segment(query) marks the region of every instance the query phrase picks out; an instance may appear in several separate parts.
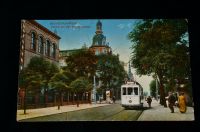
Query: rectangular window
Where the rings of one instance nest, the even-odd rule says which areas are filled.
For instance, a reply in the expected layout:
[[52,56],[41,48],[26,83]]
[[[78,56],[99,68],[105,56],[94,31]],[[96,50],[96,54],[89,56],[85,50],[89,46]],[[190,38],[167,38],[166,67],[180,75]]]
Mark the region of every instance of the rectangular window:
[[134,87],[134,94],[137,95],[138,95],[138,87]]
[[43,46],[44,55],[46,55],[47,54],[46,49],[46,43],[45,42],[43,43],[44,47]]
[[132,87],[128,87],[127,91],[128,89],[128,95],[133,95],[133,88]]
[[36,39],[36,36],[34,32],[32,32],[31,35],[31,49],[35,51],[36,51],[36,41],[35,43]]
[[124,87],[122,88],[123,92],[123,95],[126,95],[126,87]]

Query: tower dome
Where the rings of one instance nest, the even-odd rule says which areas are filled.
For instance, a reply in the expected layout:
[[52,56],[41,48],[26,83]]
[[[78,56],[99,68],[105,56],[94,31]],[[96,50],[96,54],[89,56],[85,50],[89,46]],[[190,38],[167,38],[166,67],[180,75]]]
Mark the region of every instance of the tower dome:
[[95,33],[97,34],[94,35],[92,45],[97,45],[98,46],[105,45],[106,41],[106,37],[101,33],[103,33],[102,30],[102,24],[100,20],[99,19],[96,25],[96,32]]

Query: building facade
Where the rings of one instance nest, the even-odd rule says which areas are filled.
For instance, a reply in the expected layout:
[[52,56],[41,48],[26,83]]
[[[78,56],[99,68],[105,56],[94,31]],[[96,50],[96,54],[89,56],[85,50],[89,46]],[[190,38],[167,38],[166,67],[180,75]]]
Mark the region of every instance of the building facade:
[[67,66],[66,62],[64,61],[68,58],[67,57],[79,51],[87,51],[88,49],[88,48],[83,46],[81,49],[77,49],[67,50],[60,50],[59,53],[59,65],[60,67],[64,67]]
[[[46,60],[59,66],[59,41],[61,38],[56,34],[52,32],[34,20],[22,20],[21,23],[20,49],[19,68],[19,72],[28,65],[32,57],[36,56],[40,57],[44,57]],[[24,106],[25,89],[23,88],[19,88],[18,91],[18,104],[19,108],[23,108]],[[26,99],[28,105],[30,105],[34,104],[35,109],[39,103],[34,103],[36,102],[40,102],[37,100],[42,100],[42,96],[41,98],[37,98],[33,96],[27,96]]]
[[21,35],[20,54],[19,64],[20,71],[24,66],[25,68],[30,61],[30,59],[34,56],[39,56],[43,57],[47,60],[58,65],[59,65],[59,41],[61,38],[56,34],[52,32],[34,20],[22,20],[21,23]]

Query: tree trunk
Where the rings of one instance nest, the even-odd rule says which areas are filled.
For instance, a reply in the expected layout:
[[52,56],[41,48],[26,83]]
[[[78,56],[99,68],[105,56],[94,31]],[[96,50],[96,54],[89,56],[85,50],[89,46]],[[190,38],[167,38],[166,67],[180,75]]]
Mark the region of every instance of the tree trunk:
[[26,98],[27,94],[26,95],[27,91],[26,89],[28,88],[25,88],[24,93],[24,114],[26,114],[26,104],[27,106],[26,101],[27,103],[26,99],[27,100]]
[[160,85],[160,104],[163,105],[165,106],[163,107],[167,107],[165,96],[164,87],[162,83]]
[[90,105],[92,103],[91,92],[92,91],[88,92],[88,97]]
[[79,107],[79,94],[77,92],[77,107]]
[[45,92],[45,107],[47,107],[48,99],[48,94],[46,90]]
[[58,105],[55,103],[57,102],[56,98],[56,94],[54,92],[54,106]]
[[61,93],[60,97],[61,95],[61,106],[63,106],[63,93]]
[[165,93],[163,83],[163,75],[158,75],[160,82],[160,104],[163,105],[165,106],[163,107],[167,107],[165,96]]
[[67,105],[69,102],[69,92],[67,92]]
[[61,95],[62,97],[61,93],[59,93],[58,98],[58,110],[60,110],[61,102],[61,97],[62,99]]
[[74,106],[74,94],[73,92],[72,103]]
[[36,93],[35,98],[35,108],[37,108],[39,100],[39,95],[40,94]]

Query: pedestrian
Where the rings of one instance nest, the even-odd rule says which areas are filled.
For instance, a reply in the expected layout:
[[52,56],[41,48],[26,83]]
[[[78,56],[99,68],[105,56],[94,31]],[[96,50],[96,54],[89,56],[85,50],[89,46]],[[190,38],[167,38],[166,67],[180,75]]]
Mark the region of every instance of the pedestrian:
[[174,107],[176,100],[176,99],[172,93],[173,92],[169,92],[168,102],[168,106],[170,109],[172,114],[173,112],[174,114]]
[[181,113],[185,113],[186,111],[186,107],[187,109],[186,104],[186,99],[184,95],[184,92],[181,92],[180,96],[178,98],[179,110]]
[[113,96],[112,101],[113,99],[113,103],[115,103],[115,96]]
[[151,104],[152,100],[150,96],[148,96],[147,98],[147,102],[150,109],[151,108]]
[[173,93],[173,94],[175,98],[175,100],[176,100],[174,105],[178,107],[178,98],[177,93]]

